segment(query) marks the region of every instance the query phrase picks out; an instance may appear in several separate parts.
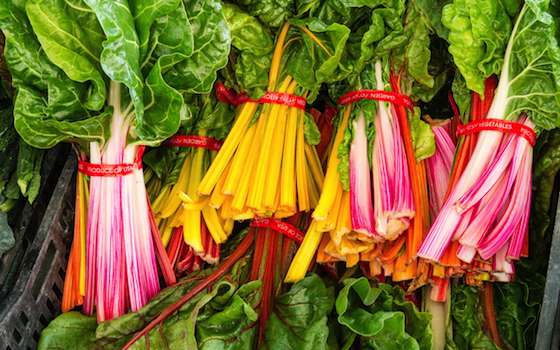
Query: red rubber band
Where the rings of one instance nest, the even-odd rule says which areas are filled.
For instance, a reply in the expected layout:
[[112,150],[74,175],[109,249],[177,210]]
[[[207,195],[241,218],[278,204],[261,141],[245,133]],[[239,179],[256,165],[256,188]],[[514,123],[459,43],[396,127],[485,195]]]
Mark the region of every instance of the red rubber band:
[[303,241],[304,235],[301,231],[294,226],[290,224],[276,219],[266,218],[255,218],[250,225],[251,227],[262,228],[269,228],[277,232],[282,234],[300,244]]
[[236,94],[233,90],[226,88],[222,82],[217,82],[215,86],[216,96],[220,102],[229,104],[235,106],[248,102],[251,102],[263,104],[278,104],[305,110],[306,105],[307,103],[304,97],[286,93],[274,92],[266,92],[260,99],[253,99],[245,94]]
[[79,160],[78,165],[78,171],[88,176],[93,177],[116,177],[125,176],[133,173],[134,170],[142,168],[142,158],[145,148],[144,146],[139,146],[136,157],[135,162],[131,164],[130,163],[116,164],[96,164],[88,162],[84,160]]
[[305,110],[306,104],[306,99],[303,97],[286,93],[274,92],[268,92],[259,99],[259,103],[279,104],[300,109]]
[[338,99],[338,104],[342,105],[346,105],[352,103],[365,99],[371,100],[375,100],[389,102],[398,105],[403,105],[411,110],[414,106],[412,100],[407,96],[396,93],[391,91],[377,90],[369,90],[365,89],[363,90],[352,91],[345,94]]
[[205,136],[195,135],[175,135],[166,141],[165,145],[169,147],[182,147],[203,148],[215,151],[219,150],[222,144],[222,142],[214,138],[209,137]]
[[505,133],[511,133],[525,138],[531,146],[534,146],[536,142],[536,132],[530,127],[521,123],[517,122],[495,119],[480,119],[471,122],[465,125],[457,125],[457,135],[460,136],[472,134],[487,130],[493,131],[497,131]]

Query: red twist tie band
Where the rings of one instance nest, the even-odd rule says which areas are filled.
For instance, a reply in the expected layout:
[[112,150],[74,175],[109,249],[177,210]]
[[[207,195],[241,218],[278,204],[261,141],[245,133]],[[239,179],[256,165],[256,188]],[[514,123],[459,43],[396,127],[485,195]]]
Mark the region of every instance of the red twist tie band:
[[305,98],[303,97],[286,93],[274,92],[266,92],[260,99],[253,99],[245,94],[237,94],[232,89],[228,89],[222,82],[217,82],[215,85],[216,96],[220,102],[229,104],[235,106],[248,102],[251,102],[263,104],[267,103],[270,104],[279,104],[304,110],[307,103]]
[[294,226],[290,224],[276,219],[266,218],[255,218],[250,225],[251,227],[260,228],[269,228],[275,231],[284,235],[295,242],[300,243],[303,241],[304,235],[301,231]]
[[225,87],[225,85],[221,82],[217,82],[215,85],[215,90],[217,99],[221,102],[224,103],[236,106],[239,104],[237,102],[238,98],[237,94],[232,90]]
[[88,162],[83,160],[79,160],[78,165],[78,171],[88,176],[93,177],[116,177],[125,176],[133,173],[134,170],[142,168],[142,158],[145,148],[144,146],[139,146],[135,160],[132,164],[128,163],[118,164],[96,164]]
[[534,146],[536,142],[536,132],[530,127],[521,123],[510,121],[495,119],[479,119],[471,122],[465,125],[458,125],[457,130],[457,135],[460,136],[472,134],[487,130],[513,134],[525,138],[531,146]]
[[306,104],[306,99],[303,97],[286,93],[274,92],[268,92],[257,101],[260,103],[278,104],[305,110]]
[[184,147],[203,148],[215,151],[219,150],[222,144],[222,142],[214,138],[209,137],[205,136],[195,135],[175,135],[165,142],[165,145],[169,147]]
[[352,103],[365,99],[371,100],[375,100],[389,102],[398,105],[403,105],[411,110],[414,106],[412,100],[407,96],[396,93],[391,91],[377,90],[369,90],[365,89],[363,90],[352,91],[345,94],[338,99],[338,104],[342,105],[346,105]]

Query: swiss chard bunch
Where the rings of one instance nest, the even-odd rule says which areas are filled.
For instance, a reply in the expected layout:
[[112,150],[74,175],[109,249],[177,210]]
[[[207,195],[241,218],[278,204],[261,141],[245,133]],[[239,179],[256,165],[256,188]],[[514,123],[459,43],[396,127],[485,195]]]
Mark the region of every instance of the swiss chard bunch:
[[[14,120],[16,130],[27,143],[38,148],[49,148],[62,141],[78,142],[84,154],[89,150],[89,161],[94,164],[136,164],[142,152],[138,145],[156,145],[175,133],[188,113],[188,95],[209,92],[216,77],[216,71],[226,65],[231,40],[220,3],[214,0],[198,1],[166,0],[154,5],[152,1],[98,0],[34,0],[23,3],[7,1],[0,3],[0,26],[6,38],[5,57],[15,85]],[[153,231],[143,178],[142,170],[136,167],[131,174],[120,177],[92,177],[89,184],[89,204],[87,222],[84,311],[91,314],[95,304],[98,320],[111,319],[125,312],[128,307],[138,311],[159,289],[154,245]]]

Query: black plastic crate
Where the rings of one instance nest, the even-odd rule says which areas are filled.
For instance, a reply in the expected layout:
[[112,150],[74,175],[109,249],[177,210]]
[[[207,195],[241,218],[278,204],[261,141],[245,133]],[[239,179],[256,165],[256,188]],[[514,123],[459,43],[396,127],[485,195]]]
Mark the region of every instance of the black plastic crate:
[[[21,216],[23,230],[22,237],[16,237],[22,246],[16,248],[16,256],[11,257],[21,263],[15,271],[10,273],[0,301],[0,350],[36,349],[41,331],[59,314],[66,268],[66,263],[71,243],[73,228],[73,219],[75,170],[77,166],[75,156],[68,157],[68,151],[51,160],[53,166],[61,171],[51,196],[43,213],[29,212],[28,208],[23,209]],[[14,279],[15,283],[7,283]],[[62,165],[56,165],[62,161]]]
[[39,194],[31,206],[23,197],[9,215],[9,223],[14,228],[15,246],[0,258],[0,301],[4,299],[13,288],[22,266],[24,256],[35,236],[56,186],[60,175],[67,159],[70,148],[68,145],[62,145],[52,150],[48,151],[45,155],[41,172],[41,189]]

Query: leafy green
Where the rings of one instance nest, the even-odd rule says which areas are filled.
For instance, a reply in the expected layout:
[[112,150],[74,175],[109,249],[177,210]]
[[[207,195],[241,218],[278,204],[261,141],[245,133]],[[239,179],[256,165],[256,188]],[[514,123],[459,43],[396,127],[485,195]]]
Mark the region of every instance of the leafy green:
[[494,289],[494,294],[495,310],[499,310],[496,314],[496,320],[502,340],[506,342],[511,349],[530,349],[534,347],[528,334],[535,331],[539,308],[539,303],[534,301],[529,300],[530,294],[529,288],[527,284],[521,281],[517,281],[510,283],[496,283]]
[[[14,104],[14,120],[16,129],[23,139],[31,145],[40,148],[48,148],[61,141],[71,139],[80,139],[86,142],[91,141],[103,141],[105,133],[105,124],[110,114],[106,113],[96,117],[90,117],[84,106],[88,101],[88,86],[71,80],[67,75],[50,61],[37,40],[30,24],[24,12],[8,1],[0,3],[0,26],[6,38],[4,53],[5,59],[12,75],[13,83],[18,89]],[[67,117],[72,114],[72,118]]]
[[481,301],[479,299],[479,292],[477,288],[464,285],[454,285],[452,288],[451,303],[451,313],[453,321],[453,341],[457,348],[461,350],[473,349],[482,350],[498,350],[496,346],[483,330],[484,318]]
[[293,6],[294,0],[236,0],[235,2],[243,6],[252,16],[257,17],[265,24],[271,27],[278,27],[291,17],[293,10]]
[[268,73],[272,57],[274,46],[271,34],[267,28],[255,18],[234,5],[225,3],[224,6],[224,14],[228,23],[231,33],[233,51],[237,54],[232,63],[235,76],[227,82],[232,86],[236,86],[238,91],[243,92],[255,98],[259,97],[266,91],[268,83]]
[[327,324],[327,315],[331,312],[334,302],[334,290],[327,287],[318,275],[310,275],[292,286],[289,291],[279,296],[275,301],[275,308],[268,321],[265,336],[268,349],[296,350],[329,349],[327,342],[329,330]]
[[534,0],[526,2],[520,12],[509,42],[504,59],[504,67],[508,68],[502,73],[496,94],[507,88],[507,97],[505,110],[503,114],[508,119],[516,118],[521,113],[526,113],[539,129],[550,129],[560,126],[560,68],[560,49],[555,35],[556,23],[548,11],[548,1],[542,0]]
[[236,290],[233,285],[224,283],[219,287],[214,287],[222,290],[212,301],[208,303],[200,313],[197,322],[197,333],[198,347],[201,349],[253,349],[256,341],[256,323],[258,316],[255,309],[260,299],[260,295],[261,281],[253,281],[241,286]]
[[351,278],[344,280],[344,286],[337,296],[336,303],[336,309],[338,316],[338,322],[356,335],[348,337],[343,347],[348,349],[357,338],[364,349],[431,349],[432,337],[430,325],[432,320],[428,313],[418,311],[413,303],[404,300],[404,292],[400,287],[380,284],[376,287],[371,286],[369,281],[365,277]]
[[41,183],[41,167],[44,151],[32,147],[21,140],[19,143],[17,171],[18,185],[22,194],[28,199],[29,203],[32,203],[38,195]]
[[414,113],[409,113],[409,122],[412,141],[416,160],[419,161],[431,157],[434,153],[436,148],[434,135],[432,131],[431,126],[420,118],[420,108],[414,108]]
[[[129,113],[123,116],[133,120],[131,131],[132,141],[152,145],[159,143],[176,132],[182,120],[186,118],[188,94],[207,93],[211,90],[217,71],[227,63],[231,39],[219,1],[159,0],[156,5],[152,1],[98,0],[28,0],[24,10],[10,2],[0,4],[0,27],[6,36],[5,56],[17,90],[14,111],[16,129],[30,145],[40,148],[48,148],[61,141],[79,141],[85,146],[92,141],[103,143],[108,135],[108,124],[113,113]],[[120,83],[127,89],[120,89]]]
[[[133,345],[131,349],[158,349],[162,348],[177,349],[207,349],[224,348],[249,350],[253,341],[256,317],[255,308],[260,298],[260,282],[256,281],[241,285],[242,281],[246,278],[248,269],[248,256],[244,256],[233,268],[229,274],[213,285],[211,289],[205,290],[198,294],[162,323],[162,327],[157,327],[148,333],[147,337]],[[138,331],[144,327],[165,309],[176,302],[200,281],[211,273],[212,269],[206,269],[192,274],[176,284],[163,290],[139,311],[126,314],[118,318],[96,325],[95,317],[87,317],[75,312],[66,313],[57,317],[42,333],[38,349],[102,349],[106,350],[119,349]],[[240,332],[245,332],[240,337]]]
[[449,51],[453,56],[455,64],[465,79],[468,88],[484,96],[484,80],[493,74],[498,74],[502,68],[504,53],[512,28],[511,20],[506,8],[501,0],[455,0],[443,8],[442,17],[442,23],[449,31],[448,40],[450,44]]
[[321,138],[321,134],[313,118],[309,113],[305,113],[304,116],[304,134],[306,143],[313,146],[319,144]]
[[79,312],[72,311],[63,314],[54,319],[43,331],[37,347],[39,349],[71,349],[82,350],[95,349],[95,331],[97,324],[95,317],[86,316]]
[[470,111],[471,95],[470,91],[467,87],[464,78],[459,74],[455,74],[452,84],[452,89],[454,101],[456,102],[459,112],[461,118],[462,118],[463,123],[467,123],[470,116]]
[[[290,42],[284,53],[281,76],[291,75],[301,87],[309,92],[307,99],[308,103],[313,102],[318,95],[321,84],[338,82],[345,78],[351,71],[342,58],[345,51],[345,46],[350,34],[350,28],[337,23],[327,24],[315,19],[306,19],[304,20],[290,20],[292,25],[286,42]],[[306,28],[322,43],[320,45],[300,28]]]
[[419,13],[423,16],[425,20],[429,25],[430,29],[437,34],[440,38],[447,39],[448,33],[448,29],[443,25],[441,20],[442,10],[444,6],[450,2],[450,0],[415,0],[414,4]]

